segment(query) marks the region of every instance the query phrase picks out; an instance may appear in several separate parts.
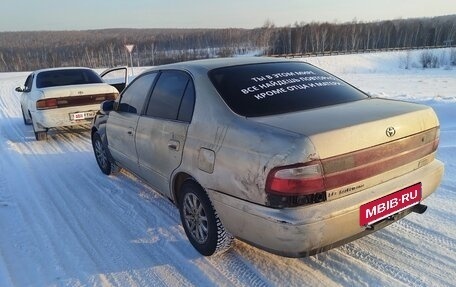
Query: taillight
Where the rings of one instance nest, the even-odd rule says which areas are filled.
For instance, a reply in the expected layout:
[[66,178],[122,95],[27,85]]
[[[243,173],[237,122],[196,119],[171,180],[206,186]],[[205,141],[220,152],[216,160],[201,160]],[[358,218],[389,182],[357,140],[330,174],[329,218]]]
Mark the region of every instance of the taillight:
[[36,103],[36,108],[39,109],[50,109],[57,108],[58,106],[58,102],[56,98],[51,98],[53,99],[48,99],[38,100]]
[[276,167],[271,170],[268,175],[265,189],[267,193],[268,203],[269,206],[277,208],[292,207],[321,202],[326,200],[326,190],[322,166],[320,161],[313,161],[307,163]]
[[40,100],[36,101],[36,106],[38,110],[48,109],[61,108],[75,106],[89,105],[98,104],[106,100],[115,100],[118,94],[114,93],[105,93],[107,94],[102,94],[81,96],[77,96],[56,98],[52,98]]
[[325,191],[325,186],[321,164],[318,160],[303,164],[298,164],[273,168],[268,175],[266,183],[266,191],[273,194],[291,196],[308,195],[323,192]]
[[99,102],[103,102],[103,101],[107,100],[107,96],[101,95],[103,96],[99,96],[95,98],[95,101]]

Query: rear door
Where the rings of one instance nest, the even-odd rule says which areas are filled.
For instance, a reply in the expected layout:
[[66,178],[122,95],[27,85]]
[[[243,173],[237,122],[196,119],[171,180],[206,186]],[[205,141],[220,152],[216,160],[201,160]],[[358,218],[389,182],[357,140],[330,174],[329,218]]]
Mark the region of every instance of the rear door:
[[128,84],[128,74],[127,67],[123,66],[119,67],[108,69],[100,73],[101,78],[107,83],[114,87],[121,93],[125,88]]
[[135,146],[135,136],[137,124],[141,113],[144,109],[144,104],[150,92],[152,86],[158,73],[149,73],[140,76],[131,83],[121,96],[114,110],[109,113],[106,129],[109,147],[112,155],[122,166],[134,172],[138,172],[138,159]]
[[136,144],[140,168],[140,175],[159,191],[165,195],[170,196],[169,185],[170,176],[175,169],[180,165],[188,127],[192,117],[195,99],[195,95],[193,83],[189,75],[181,71],[170,70],[161,72],[151,96],[144,115],[139,120],[136,132]]

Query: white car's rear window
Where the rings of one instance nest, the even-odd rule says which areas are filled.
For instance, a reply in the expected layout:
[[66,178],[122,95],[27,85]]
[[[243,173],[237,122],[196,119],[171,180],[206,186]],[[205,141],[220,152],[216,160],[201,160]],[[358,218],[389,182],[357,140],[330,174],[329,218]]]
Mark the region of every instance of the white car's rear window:
[[62,70],[44,71],[37,74],[36,83],[37,88],[43,88],[59,86],[75,85],[86,84],[98,83],[102,83],[104,81],[94,71],[87,69],[66,69]]

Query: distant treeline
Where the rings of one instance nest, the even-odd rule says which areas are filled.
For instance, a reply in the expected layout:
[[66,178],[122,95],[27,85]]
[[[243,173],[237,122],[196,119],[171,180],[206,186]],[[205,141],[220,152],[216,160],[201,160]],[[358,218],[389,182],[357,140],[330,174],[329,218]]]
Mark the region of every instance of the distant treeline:
[[0,72],[27,71],[43,68],[65,66],[109,67],[129,64],[129,55],[124,44],[135,44],[132,56],[134,66],[149,66],[187,60],[248,54],[253,55],[291,54],[302,53],[319,53],[337,51],[354,51],[372,49],[452,45],[456,44],[456,14],[431,18],[407,19],[373,22],[361,22],[355,21],[344,23],[298,23],[283,27],[276,27],[272,22],[266,21],[262,28],[246,29],[116,29],[77,31],[0,32]]

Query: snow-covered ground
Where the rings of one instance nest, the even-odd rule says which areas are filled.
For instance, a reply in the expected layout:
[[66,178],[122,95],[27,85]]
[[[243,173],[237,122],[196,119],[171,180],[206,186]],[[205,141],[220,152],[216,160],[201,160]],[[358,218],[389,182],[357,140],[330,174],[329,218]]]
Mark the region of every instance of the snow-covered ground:
[[206,258],[198,254],[187,240],[179,219],[178,212],[168,200],[162,197],[128,173],[106,177],[99,170],[94,158],[87,128],[69,129],[52,133],[46,142],[36,142],[31,127],[23,124],[19,107],[19,96],[12,90],[24,82],[27,73],[0,73],[0,286],[276,286],[450,286],[456,283],[456,69],[443,68],[425,71],[415,67],[406,70],[399,67],[405,52],[338,56],[304,59],[330,71],[373,95],[414,101],[430,105],[436,110],[441,122],[441,139],[437,157],[445,162],[446,173],[440,188],[424,202],[430,207],[424,215],[411,214],[401,221],[371,235],[314,257],[299,259],[282,258],[257,249],[239,241],[230,252],[220,256]]

